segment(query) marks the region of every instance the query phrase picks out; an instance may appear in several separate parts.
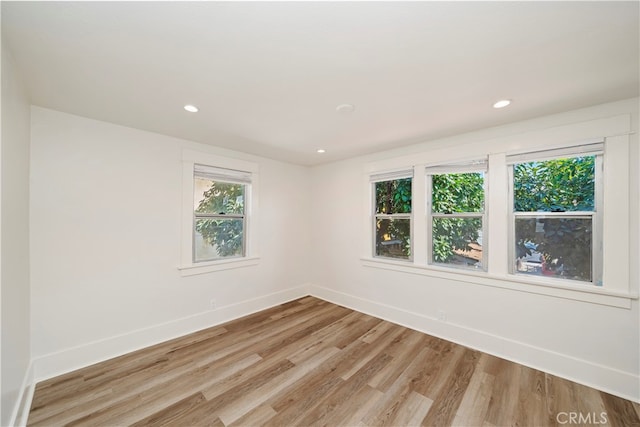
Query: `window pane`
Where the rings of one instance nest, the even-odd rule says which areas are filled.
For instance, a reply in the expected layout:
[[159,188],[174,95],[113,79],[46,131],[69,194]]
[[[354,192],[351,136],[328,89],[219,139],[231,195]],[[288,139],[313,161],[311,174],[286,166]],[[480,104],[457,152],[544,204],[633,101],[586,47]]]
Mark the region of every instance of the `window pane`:
[[432,176],[432,212],[439,213],[482,212],[484,208],[484,173],[460,173],[456,174],[441,174]]
[[243,219],[196,218],[195,222],[194,245],[194,257],[196,262],[209,260],[213,260],[228,257],[244,256],[244,244],[243,233],[244,223]]
[[240,184],[228,183],[209,180],[205,178],[194,177],[194,211],[200,213],[229,214],[244,214],[244,204],[245,184]]
[[432,253],[432,258],[433,262],[469,267],[482,268],[482,255],[483,251],[482,244],[482,218],[445,218],[437,217],[433,218]]
[[554,277],[585,281],[592,281],[592,218],[549,218],[539,217],[537,218],[516,218],[515,222],[516,264],[516,272],[520,273]]
[[376,219],[376,246],[375,250],[377,256],[408,259],[410,255],[410,219],[390,219]]
[[377,214],[388,214],[411,213],[411,194],[412,178],[401,179],[379,182],[375,183],[376,211]]
[[552,212],[575,211],[594,211],[595,201],[595,155],[582,157],[549,160],[547,161],[522,163],[514,165],[514,209],[518,212],[526,212],[543,211]]

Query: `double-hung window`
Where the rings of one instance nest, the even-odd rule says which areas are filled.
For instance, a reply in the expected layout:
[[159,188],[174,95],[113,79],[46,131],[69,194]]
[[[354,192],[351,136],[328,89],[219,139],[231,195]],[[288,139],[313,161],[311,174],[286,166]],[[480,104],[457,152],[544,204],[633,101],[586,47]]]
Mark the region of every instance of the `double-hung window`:
[[602,197],[601,182],[603,143],[594,143],[581,146],[506,156],[510,165],[512,230],[510,267],[512,273],[573,280],[601,285],[602,273],[602,226]]
[[427,249],[428,263],[450,267],[486,270],[486,245],[483,239],[486,235],[485,230],[486,218],[485,195],[487,164],[486,159],[467,163],[426,167],[427,185],[427,226],[428,244]]
[[372,175],[370,179],[372,185],[373,201],[374,256],[410,260],[412,259],[412,187],[413,169],[395,172]]
[[247,228],[246,213],[247,197],[251,183],[251,173],[242,171],[195,164],[193,171],[193,186],[194,190],[193,205],[193,246],[192,257],[193,263],[212,261],[229,258],[246,257]]
[[257,229],[259,213],[259,165],[253,162],[218,155],[211,152],[184,149],[182,153],[182,226],[180,261],[179,269],[182,276],[189,276],[236,268],[241,268],[257,265],[260,260]]

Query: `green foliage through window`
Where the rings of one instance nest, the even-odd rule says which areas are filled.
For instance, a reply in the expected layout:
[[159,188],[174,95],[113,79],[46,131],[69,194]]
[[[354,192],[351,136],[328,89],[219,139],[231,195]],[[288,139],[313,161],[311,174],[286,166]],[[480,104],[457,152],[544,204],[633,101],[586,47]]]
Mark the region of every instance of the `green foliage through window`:
[[[433,262],[477,267],[482,267],[482,216],[484,209],[484,173],[478,172],[471,173],[454,173],[431,175],[432,197],[432,256]],[[478,214],[466,217],[456,214]]]
[[375,225],[375,255],[380,256],[405,259],[409,259],[411,255],[411,231],[410,216],[412,208],[412,178],[407,178],[384,181],[375,183],[375,212],[376,216]]
[[[595,211],[595,155],[582,157],[554,159],[545,161],[520,163],[513,166],[514,211],[522,213],[515,221],[516,272],[550,276],[585,281],[592,281],[593,261],[593,217],[590,213]],[[526,215],[527,212],[539,212],[539,214]],[[554,216],[544,215],[545,212],[552,212]],[[578,212],[589,213],[581,216]]]
[[[195,224],[196,238],[201,236],[203,243],[200,248],[196,241],[195,258],[199,261],[227,257],[244,256],[244,231],[245,193],[246,186],[242,184],[214,181],[196,177],[196,195]],[[198,188],[208,188],[203,192],[198,193]]]
[[593,211],[595,204],[595,156],[581,157],[550,160],[546,161],[522,163],[514,165],[514,211],[519,212],[534,212],[539,211],[554,212],[577,211]]
[[451,213],[474,212],[483,212],[484,208],[484,173],[452,173],[450,174],[440,174],[432,176],[432,212],[449,214]]
[[412,178],[392,180],[375,183],[376,203],[376,214],[396,214],[411,213]]

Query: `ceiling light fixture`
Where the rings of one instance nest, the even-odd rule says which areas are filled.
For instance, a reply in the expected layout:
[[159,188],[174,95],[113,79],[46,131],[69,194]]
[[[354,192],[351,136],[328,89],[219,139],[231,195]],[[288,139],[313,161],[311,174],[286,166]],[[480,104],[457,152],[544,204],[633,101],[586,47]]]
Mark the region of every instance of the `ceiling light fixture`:
[[317,153],[322,154],[326,152],[326,150],[324,149],[317,149]]
[[354,105],[350,104],[341,104],[336,107],[336,111],[339,113],[353,113],[355,109]]
[[493,108],[498,109],[506,107],[511,104],[511,100],[505,99],[503,100],[497,101],[497,102],[493,104]]
[[184,106],[184,109],[189,112],[195,113],[199,111],[199,110],[196,106],[189,104],[188,104]]

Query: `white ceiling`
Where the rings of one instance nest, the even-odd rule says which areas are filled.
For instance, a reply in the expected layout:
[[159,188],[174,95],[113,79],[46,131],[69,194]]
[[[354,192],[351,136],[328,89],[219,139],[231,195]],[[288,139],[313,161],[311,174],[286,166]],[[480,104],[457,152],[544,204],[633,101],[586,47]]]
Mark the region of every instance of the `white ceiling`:
[[[24,77],[33,104],[83,116],[306,165],[311,165],[581,107],[639,96],[639,2],[24,2],[2,2],[2,33]],[[514,99],[511,107],[500,110],[490,108],[494,101],[504,98]],[[355,104],[354,114],[336,114],[337,104]],[[192,115],[181,108],[189,102],[198,106],[201,112]],[[316,154],[316,148],[326,148],[327,154]]]

